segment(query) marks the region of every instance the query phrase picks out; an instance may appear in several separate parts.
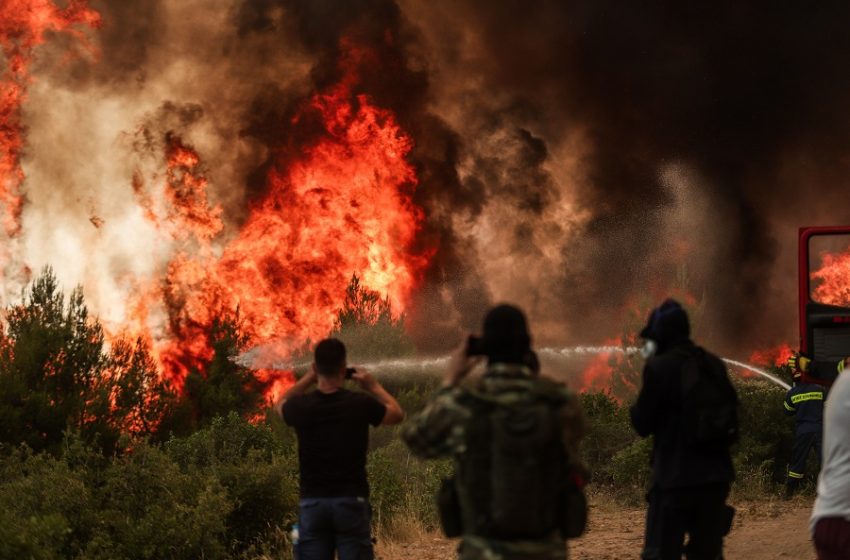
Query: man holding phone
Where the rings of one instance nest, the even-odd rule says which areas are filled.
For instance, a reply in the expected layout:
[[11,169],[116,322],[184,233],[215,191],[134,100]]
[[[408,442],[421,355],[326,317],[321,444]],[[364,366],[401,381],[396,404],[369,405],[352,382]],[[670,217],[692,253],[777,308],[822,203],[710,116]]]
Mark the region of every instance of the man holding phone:
[[[582,489],[587,472],[580,460],[577,444],[584,433],[584,422],[577,396],[559,382],[541,375],[539,362],[531,347],[531,338],[524,313],[515,306],[504,304],[492,308],[483,319],[483,337],[468,337],[453,355],[441,389],[419,414],[406,425],[401,436],[414,454],[424,458],[453,457],[454,473],[441,487],[436,501],[445,535],[460,538],[459,556],[461,560],[567,560],[566,539],[576,538],[584,531],[587,509]],[[487,361],[483,375],[470,379],[470,373],[476,364]]]
[[[315,347],[313,368],[287,391],[275,408],[287,424],[295,428],[298,437],[300,479],[299,541],[295,552],[297,560],[332,560],[336,551],[340,560],[370,560],[374,557],[371,538],[371,509],[368,501],[369,491],[366,470],[369,426],[398,424],[405,416],[397,401],[369,373],[346,367],[346,348],[338,339],[324,339]],[[358,384],[365,392],[349,391],[343,387],[348,377]],[[316,390],[307,392],[315,384]]]

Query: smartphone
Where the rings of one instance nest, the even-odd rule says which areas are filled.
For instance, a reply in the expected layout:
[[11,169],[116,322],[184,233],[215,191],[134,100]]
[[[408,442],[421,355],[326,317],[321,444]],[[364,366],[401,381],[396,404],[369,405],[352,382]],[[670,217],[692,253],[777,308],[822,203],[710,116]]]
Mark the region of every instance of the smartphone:
[[351,379],[353,374],[357,372],[356,368],[352,367],[347,367],[345,373],[345,379]]

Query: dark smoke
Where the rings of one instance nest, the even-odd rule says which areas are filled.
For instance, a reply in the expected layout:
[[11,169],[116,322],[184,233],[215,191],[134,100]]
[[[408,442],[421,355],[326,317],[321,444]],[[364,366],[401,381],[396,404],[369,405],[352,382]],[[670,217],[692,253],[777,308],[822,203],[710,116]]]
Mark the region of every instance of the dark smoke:
[[[850,6],[836,1],[809,6],[760,2],[706,3],[584,1],[580,2],[444,0],[416,13],[440,15],[421,21],[446,66],[464,65],[466,44],[456,40],[465,33],[477,37],[479,51],[472,60],[481,64],[479,94],[508,98],[510,104],[529,106],[537,118],[529,125],[545,143],[558,143],[566,130],[582,129],[591,147],[585,165],[587,180],[580,184],[582,206],[592,214],[583,235],[562,247],[573,263],[562,279],[564,316],[604,324],[602,314],[588,316],[588,309],[617,310],[671,271],[656,258],[672,240],[660,234],[660,216],[652,211],[670,202],[659,178],[659,167],[677,160],[695,169],[714,204],[710,219],[716,228],[701,246],[693,247],[693,260],[714,261],[696,266],[705,272],[689,288],[696,296],[705,293],[706,321],[718,327],[719,341],[728,344],[762,343],[779,335],[793,341],[795,277],[774,280],[776,258],[790,259],[795,241],[792,227],[780,230],[791,238],[776,237],[777,220],[790,220],[795,227],[820,220],[847,223],[850,213],[843,206],[824,216],[825,200],[838,201],[848,182],[828,170],[847,167],[850,36],[844,31],[850,18]],[[526,187],[537,191],[539,184],[530,177]],[[806,160],[807,173],[797,169],[801,159]],[[831,182],[818,180],[828,173]]]
[[[663,165],[679,161],[693,168],[712,203],[714,231],[690,238],[690,292],[705,303],[704,319],[720,343],[750,344],[787,336],[793,321],[793,289],[771,281],[775,259],[790,257],[774,234],[776,213],[796,219],[775,200],[801,201],[797,182],[782,181],[788,155],[803,153],[831,167],[847,143],[847,124],[840,111],[848,98],[848,38],[842,30],[850,9],[838,4],[808,9],[751,4],[690,7],[664,1],[625,5],[615,2],[438,1],[427,4],[381,0],[336,1],[267,0],[245,2],[235,11],[239,35],[278,34],[286,42],[294,36],[315,61],[310,74],[312,87],[320,89],[339,79],[340,41],[345,37],[375,50],[378,64],[363,67],[360,88],[380,105],[392,109],[416,142],[413,158],[421,180],[416,196],[429,218],[421,243],[440,247],[426,282],[442,289],[423,290],[412,320],[421,340],[449,315],[453,326],[474,327],[494,295],[482,278],[473,238],[456,230],[459,219],[475,220],[487,204],[496,203],[513,211],[505,254],[542,257],[548,243],[560,245],[564,266],[524,289],[551,293],[549,297],[523,297],[522,286],[501,292],[524,299],[533,315],[564,320],[581,317],[583,333],[609,334],[619,326],[618,317],[649,289],[660,299],[683,264],[681,256],[667,258],[672,231],[664,226],[664,208],[673,203],[659,176]],[[570,186],[580,209],[589,214],[580,233],[569,235],[545,211],[562,202],[550,173],[551,150],[580,129],[589,148],[581,163],[585,179]],[[292,129],[286,123],[302,97],[272,88],[273,94],[255,97],[246,131],[271,148],[270,159],[289,147],[296,151],[314,131]],[[446,92],[456,87],[463,92],[459,119],[446,119],[439,110]],[[260,186],[270,160],[252,175]],[[463,85],[464,74],[481,83]],[[437,327],[436,340],[449,334]]]
[[760,2],[713,3],[514,0],[233,0],[220,18],[228,27],[212,38],[206,36],[221,21],[212,1],[197,11],[197,31],[178,42],[170,28],[191,26],[170,20],[179,1],[92,1],[104,18],[101,61],[95,65],[70,65],[75,83],[101,83],[119,89],[146,82],[175,58],[212,71],[169,100],[159,100],[164,124],[142,123],[158,130],[189,127],[171,123],[179,107],[200,107],[203,116],[190,127],[218,137],[217,143],[190,139],[209,161],[211,151],[229,162],[224,177],[211,177],[232,223],[244,217],[246,203],[262,195],[269,170],[295,156],[321,132],[309,118],[291,122],[309,95],[338,81],[344,39],[368,48],[376,60],[363,67],[357,89],[393,112],[416,143],[411,157],[419,178],[414,200],[425,210],[426,223],[415,251],[437,250],[409,318],[412,330],[423,349],[446,343],[462,328],[476,329],[488,305],[507,298],[527,308],[533,325],[547,325],[539,340],[594,342],[617,334],[634,307],[656,304],[686,275],[686,290],[702,305],[699,334],[731,351],[795,338],[795,251],[797,226],[850,222],[850,209],[845,200],[850,132],[850,5],[833,1],[809,5]]
[[[427,222],[414,253],[439,248],[411,315],[409,325],[420,346],[443,345],[446,337],[457,338],[459,326],[474,328],[487,304],[477,273],[464,265],[464,254],[472,250],[452,232],[451,216],[456,212],[476,212],[484,204],[483,187],[480,183],[463,183],[458,176],[457,169],[462,140],[443,120],[429,110],[430,97],[428,68],[425,61],[417,56],[420,40],[417,28],[406,21],[398,5],[393,0],[362,0],[342,2],[321,0],[247,0],[237,9],[237,25],[240,35],[276,33],[283,39],[296,32],[302,45],[317,60],[311,71],[312,86],[318,91],[337,82],[341,76],[340,62],[343,39],[369,49],[375,63],[361,66],[356,94],[365,93],[380,106],[390,108],[416,143],[411,157],[418,173],[419,181],[414,201],[426,210]],[[272,93],[262,92],[253,102],[245,131],[270,147],[269,158],[251,176],[252,189],[261,188],[268,169],[276,162],[286,161],[288,152],[295,158],[322,130],[318,123],[303,119],[293,126],[291,117],[304,100],[298,97],[289,97],[272,87]],[[272,17],[282,9],[287,26],[274,26]],[[447,290],[453,297],[446,301],[441,290]],[[281,104],[281,98],[290,100],[290,104]]]

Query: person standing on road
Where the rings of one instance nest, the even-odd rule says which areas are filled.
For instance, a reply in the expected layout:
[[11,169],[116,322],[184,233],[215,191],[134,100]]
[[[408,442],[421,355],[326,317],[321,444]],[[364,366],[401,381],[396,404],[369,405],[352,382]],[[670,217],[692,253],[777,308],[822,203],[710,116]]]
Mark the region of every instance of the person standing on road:
[[[680,560],[684,551],[689,560],[716,560],[722,557],[723,538],[730,529],[734,510],[725,503],[734,474],[729,447],[737,438],[737,398],[723,362],[691,341],[687,312],[675,301],[669,299],[651,312],[647,324],[639,334],[646,342],[643,353],[647,358],[642,376],[642,385],[636,403],[630,410],[632,424],[641,437],[653,436],[652,469],[648,503],[644,549],[641,557],[645,560]],[[690,538],[685,546],[685,535]]]
[[[399,424],[405,415],[399,404],[374,377],[364,371],[354,371],[350,376],[365,392],[353,392],[344,388],[347,371],[345,345],[337,339],[324,339],[315,347],[313,369],[287,391],[276,407],[286,423],[295,428],[297,434],[300,477],[299,536],[295,551],[295,560],[333,560],[336,551],[340,560],[370,560],[374,557],[371,535],[371,511],[366,466],[369,426]],[[306,393],[315,384],[316,390]]]

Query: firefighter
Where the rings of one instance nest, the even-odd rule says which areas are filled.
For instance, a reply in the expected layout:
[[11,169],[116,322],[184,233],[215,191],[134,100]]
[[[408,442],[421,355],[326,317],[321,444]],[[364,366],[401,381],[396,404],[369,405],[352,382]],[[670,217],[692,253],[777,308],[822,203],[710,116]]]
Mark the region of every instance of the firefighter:
[[795,417],[795,435],[792,451],[791,462],[788,470],[785,495],[789,498],[797,491],[805,475],[805,465],[812,448],[814,448],[819,467],[821,459],[824,401],[826,397],[826,388],[822,385],[810,383],[804,383],[802,379],[802,372],[808,369],[811,363],[809,359],[795,353],[787,362],[794,372],[793,385],[786,394],[783,404],[786,414]]

